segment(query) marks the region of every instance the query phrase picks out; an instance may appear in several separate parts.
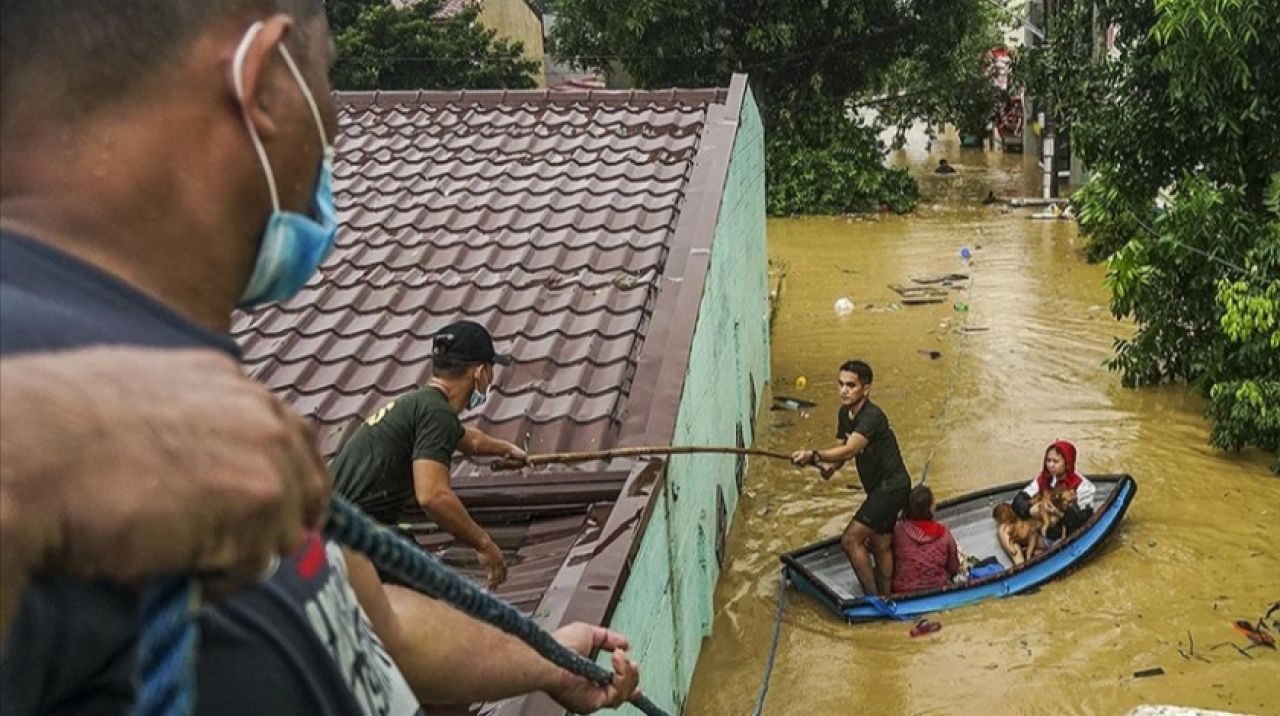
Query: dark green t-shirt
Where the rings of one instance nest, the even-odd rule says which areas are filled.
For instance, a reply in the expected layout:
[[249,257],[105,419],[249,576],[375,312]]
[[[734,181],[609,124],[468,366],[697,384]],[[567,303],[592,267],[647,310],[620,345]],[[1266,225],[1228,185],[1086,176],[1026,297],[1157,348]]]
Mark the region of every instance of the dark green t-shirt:
[[856,465],[863,488],[867,492],[911,488],[911,479],[902,459],[897,439],[884,412],[868,399],[855,416],[850,416],[850,410],[842,405],[838,413],[837,438],[844,443],[850,434],[856,432],[867,438],[869,444],[855,459]]
[[421,459],[437,461],[448,467],[459,440],[464,436],[464,429],[442,391],[434,387],[426,387],[403,395],[383,406],[365,421],[345,443],[332,463],[335,493],[353,502],[376,520],[386,524],[394,523],[414,495],[413,462]]

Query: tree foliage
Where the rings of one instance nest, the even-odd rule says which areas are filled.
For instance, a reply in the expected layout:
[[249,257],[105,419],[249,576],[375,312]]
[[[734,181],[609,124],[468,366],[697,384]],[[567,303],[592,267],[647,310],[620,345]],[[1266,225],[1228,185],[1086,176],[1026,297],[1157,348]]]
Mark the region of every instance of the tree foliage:
[[887,94],[897,98],[877,105],[885,122],[899,128],[897,143],[904,141],[903,131],[910,122],[924,120],[930,132],[946,123],[954,124],[962,134],[984,135],[995,113],[1010,98],[1010,91],[999,89],[993,81],[994,68],[990,63],[989,52],[1004,42],[998,27],[1011,16],[999,11],[996,4],[979,3],[973,10],[977,16],[971,30],[958,37],[956,42],[948,49],[943,62],[929,62],[929,58],[909,57],[895,64],[883,84]]
[[[1118,341],[1111,365],[1129,386],[1184,380],[1208,397],[1214,445],[1232,450],[1251,444],[1280,455],[1280,207],[1280,53],[1280,15],[1263,0],[1156,0],[1152,3],[1102,0],[1071,6],[1057,19],[1051,45],[1030,53],[1020,71],[1031,89],[1053,108],[1094,177],[1072,197],[1090,258],[1108,261],[1113,314],[1136,322],[1134,336]],[[1093,47],[1098,28],[1118,25],[1117,54],[1104,56]]]
[[556,53],[584,67],[608,71],[624,70],[638,87],[724,86],[733,72],[747,72],[765,122],[770,214],[857,212],[883,206],[904,212],[916,202],[917,188],[904,171],[883,166],[885,147],[876,139],[882,120],[865,117],[858,105],[881,95],[900,98],[879,105],[886,115],[904,123],[924,116],[935,121],[960,121],[959,109],[972,87],[955,79],[981,75],[984,54],[996,40],[986,0],[725,0],[718,2],[689,2],[685,0],[561,0],[552,45]]
[[477,23],[479,5],[473,4],[448,17],[436,17],[443,0],[424,0],[398,7],[389,0],[327,0],[326,10],[338,50],[333,75],[334,87],[345,90],[389,90],[533,87],[538,63],[523,58],[523,44],[496,37],[496,32]]

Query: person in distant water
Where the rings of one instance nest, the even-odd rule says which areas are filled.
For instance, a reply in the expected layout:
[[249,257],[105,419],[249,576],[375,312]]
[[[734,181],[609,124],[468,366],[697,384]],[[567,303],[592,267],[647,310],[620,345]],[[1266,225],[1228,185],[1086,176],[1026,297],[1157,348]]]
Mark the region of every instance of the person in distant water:
[[936,502],[930,488],[920,484],[912,490],[902,517],[895,525],[893,537],[893,593],[898,594],[943,588],[949,585],[952,579],[960,570],[959,551],[954,537],[946,526],[934,520]]
[[957,173],[957,171],[954,167],[950,165],[946,159],[940,159],[938,164],[933,173],[942,174],[950,174]]
[[[792,453],[792,462],[799,466],[816,465],[825,480],[850,459],[854,459],[867,498],[854,515],[842,537],[841,543],[865,594],[887,596],[890,592],[893,573],[892,537],[897,516],[907,504],[911,486],[911,478],[903,462],[896,437],[884,412],[869,400],[873,375],[871,367],[861,360],[850,360],[839,367],[838,388],[841,405],[837,417],[837,439],[841,441],[839,445],[821,450],[803,449]],[[874,569],[871,560],[872,551],[875,556]]]
[[506,563],[503,553],[486,532],[472,518],[450,486],[450,467],[454,451],[476,456],[502,456],[524,461],[526,452],[508,441],[496,439],[477,429],[461,425],[457,414],[483,406],[495,379],[495,365],[509,365],[512,357],[497,353],[488,330],[472,321],[461,321],[442,328],[434,337],[432,358],[433,370],[428,385],[392,400],[366,419],[340,450],[332,464],[335,493],[351,501],[375,519],[385,524],[394,524],[411,498],[447,532],[475,549],[487,573],[490,588],[495,588],[506,579]]
[[1065,512],[1059,524],[1048,536],[1056,540],[1064,534],[1070,534],[1086,522],[1093,514],[1096,487],[1089,480],[1076,472],[1077,450],[1071,442],[1059,440],[1046,449],[1041,472],[1013,499],[1012,506],[1016,514],[1025,519],[1038,517],[1038,505],[1031,504],[1037,494],[1061,488],[1076,490],[1076,504]]

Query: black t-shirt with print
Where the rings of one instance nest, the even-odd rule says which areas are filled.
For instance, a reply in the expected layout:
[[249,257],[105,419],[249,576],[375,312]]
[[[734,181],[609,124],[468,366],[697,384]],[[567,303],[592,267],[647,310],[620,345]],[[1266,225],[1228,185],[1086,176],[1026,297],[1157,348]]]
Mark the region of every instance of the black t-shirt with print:
[[432,460],[449,467],[453,453],[464,434],[464,429],[440,388],[428,387],[405,394],[386,404],[362,423],[342,447],[332,464],[335,493],[351,501],[376,520],[388,524],[393,523],[414,495],[412,464],[414,460]]
[[[415,698],[371,627],[348,582],[341,549],[311,532],[300,550],[282,561],[273,578],[201,609],[195,715],[248,713],[341,715],[361,713],[391,716],[421,713]],[[101,580],[79,580],[55,573],[34,574],[5,640],[0,663],[0,714],[130,714],[135,700],[134,652],[140,627],[138,587]],[[214,349],[238,357],[238,348],[228,337],[205,330],[113,276],[50,247],[0,231],[0,353],[9,356],[99,345]]]
[[856,432],[867,438],[869,445],[854,459],[865,492],[910,488],[911,479],[902,459],[898,442],[885,413],[868,398],[856,415],[850,415],[850,409],[842,406],[838,412],[836,437],[842,442],[846,441],[849,435]]

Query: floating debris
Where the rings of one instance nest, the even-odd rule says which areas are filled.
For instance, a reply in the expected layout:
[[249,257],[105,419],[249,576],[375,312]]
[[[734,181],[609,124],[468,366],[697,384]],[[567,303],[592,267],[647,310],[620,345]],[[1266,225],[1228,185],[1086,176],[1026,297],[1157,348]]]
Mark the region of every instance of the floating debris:
[[848,315],[854,311],[855,307],[854,303],[848,297],[841,297],[834,302],[834,309],[837,315],[842,316]]
[[953,281],[968,280],[971,274],[965,273],[949,273],[935,276],[909,277],[912,282],[920,284],[933,284],[942,283],[946,281]]
[[902,296],[901,303],[907,305],[931,304],[945,302],[949,294],[948,289],[932,286],[904,286],[900,284],[889,284],[889,288]]
[[806,411],[816,407],[817,403],[803,399],[787,396],[775,396],[770,410],[781,410]]

